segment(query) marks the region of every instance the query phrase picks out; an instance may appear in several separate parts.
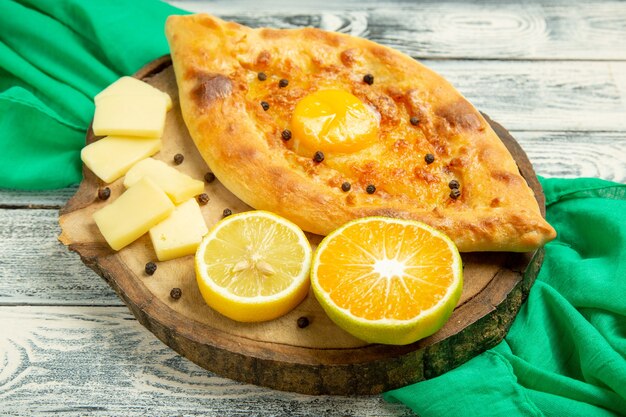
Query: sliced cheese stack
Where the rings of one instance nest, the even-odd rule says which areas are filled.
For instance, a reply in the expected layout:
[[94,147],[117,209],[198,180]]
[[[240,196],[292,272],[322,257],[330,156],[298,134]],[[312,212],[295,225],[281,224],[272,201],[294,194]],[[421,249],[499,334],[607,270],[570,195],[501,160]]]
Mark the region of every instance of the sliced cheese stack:
[[197,202],[193,197],[203,192],[204,188],[204,182],[192,178],[167,165],[163,162],[152,158],[146,158],[133,166],[127,173],[124,179],[124,186],[130,189],[135,184],[145,178],[149,179],[168,195],[173,202],[179,205],[169,217],[150,230],[150,235],[158,260],[163,261],[187,255],[194,253],[201,240],[202,236],[208,231]]
[[[149,231],[152,243],[158,259],[164,261],[194,253],[202,238],[208,231],[204,218],[194,196],[202,192],[204,184],[168,166],[162,162],[149,158],[133,166],[125,179],[125,184],[128,188],[117,200],[94,213],[93,217],[104,238],[114,250],[120,250]],[[185,200],[174,200],[184,196]],[[182,202],[177,206],[173,203]]]
[[164,261],[188,255],[194,254],[203,237],[208,231],[207,227],[197,202],[195,198],[191,198],[182,204],[176,207],[171,215],[160,223],[150,229],[149,234],[158,259],[160,261]]
[[203,181],[196,180],[157,160],[148,158],[136,164],[128,171],[124,183],[127,189],[117,200],[94,213],[94,221],[113,250],[120,250],[149,231],[157,257],[161,262],[194,253],[202,238],[208,230],[195,196],[203,191],[204,185]]
[[165,123],[166,113],[172,106],[171,98],[165,93],[140,80],[130,77],[122,77],[93,98],[96,107],[92,129],[97,136],[110,135],[83,148],[81,158],[85,165],[101,179],[109,184],[124,175],[136,162],[153,155],[161,149],[161,137]]
[[95,97],[96,110],[93,125],[95,135],[110,135],[83,148],[81,155],[83,162],[103,181],[110,183],[125,175],[124,185],[127,189],[118,199],[94,213],[93,217],[97,226],[112,249],[119,250],[149,232],[157,257],[161,262],[194,253],[203,236],[208,230],[199,206],[194,197],[204,191],[204,182],[194,179],[163,162],[149,157],[161,149],[161,137],[165,121],[166,111],[173,107],[169,95],[133,77],[123,77]]

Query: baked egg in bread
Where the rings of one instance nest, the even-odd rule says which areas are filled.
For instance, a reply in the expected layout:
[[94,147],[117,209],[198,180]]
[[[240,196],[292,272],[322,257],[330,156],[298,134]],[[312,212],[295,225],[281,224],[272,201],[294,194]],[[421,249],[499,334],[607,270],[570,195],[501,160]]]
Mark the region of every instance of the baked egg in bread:
[[252,207],[274,212],[289,219],[306,231],[324,235],[352,219],[369,216],[384,216],[420,220],[448,234],[461,251],[530,251],[554,238],[555,230],[543,219],[532,191],[520,173],[513,158],[482,115],[445,79],[403,53],[361,38],[310,28],[284,30],[263,28],[253,29],[207,15],[170,16],[166,25],[184,121],[200,153],[212,171],[231,192]]

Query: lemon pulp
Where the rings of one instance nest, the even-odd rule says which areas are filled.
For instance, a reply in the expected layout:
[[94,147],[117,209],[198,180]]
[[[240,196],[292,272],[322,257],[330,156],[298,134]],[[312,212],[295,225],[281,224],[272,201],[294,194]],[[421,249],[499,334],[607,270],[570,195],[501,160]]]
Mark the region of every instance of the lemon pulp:
[[434,333],[446,323],[462,293],[462,262],[456,246],[447,236],[420,222],[380,217],[369,217],[352,221],[334,231],[322,240],[313,257],[311,275],[312,288],[317,299],[330,318],[346,331],[363,340],[374,343],[397,344],[408,344]]
[[311,248],[303,232],[294,224],[272,213],[261,211],[251,211],[227,217],[216,225],[203,239],[196,253],[196,273],[199,289],[207,304],[225,316],[238,321],[263,321],[279,317],[293,308],[305,297],[308,290],[308,273],[310,266]]

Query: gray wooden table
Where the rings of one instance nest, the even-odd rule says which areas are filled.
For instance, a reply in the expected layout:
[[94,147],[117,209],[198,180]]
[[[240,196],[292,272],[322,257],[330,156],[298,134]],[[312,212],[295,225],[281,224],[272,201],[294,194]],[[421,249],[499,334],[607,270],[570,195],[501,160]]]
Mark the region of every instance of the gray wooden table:
[[[476,106],[509,129],[528,154],[538,174],[545,176],[571,177],[588,176],[626,182],[626,2],[581,0],[514,3],[480,0],[467,3],[434,1],[425,3],[384,0],[315,1],[300,4],[294,1],[169,1],[191,11],[205,11],[252,26],[291,27],[314,26],[365,37],[408,53],[448,78]],[[0,415],[30,415],[44,413],[70,415],[111,415],[306,416],[404,416],[412,413],[401,405],[385,403],[380,397],[314,397],[276,391],[239,383],[213,375],[176,354],[140,325],[104,281],[58,242],[58,210],[77,189],[71,188],[46,192],[0,191]]]

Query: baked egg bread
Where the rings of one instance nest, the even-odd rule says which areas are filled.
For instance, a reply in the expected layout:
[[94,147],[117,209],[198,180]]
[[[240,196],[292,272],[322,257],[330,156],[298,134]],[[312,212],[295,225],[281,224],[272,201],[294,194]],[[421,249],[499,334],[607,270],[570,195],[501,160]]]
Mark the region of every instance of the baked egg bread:
[[166,22],[166,35],[170,45],[183,117],[195,144],[212,171],[229,190],[252,207],[274,212],[289,219],[306,231],[324,235],[352,219],[369,216],[385,216],[419,220],[448,234],[461,251],[532,251],[555,237],[555,231],[542,217],[537,202],[509,152],[479,112],[444,78],[402,53],[361,38],[309,28],[291,30],[253,29],[204,14],[183,16],[171,16]]

